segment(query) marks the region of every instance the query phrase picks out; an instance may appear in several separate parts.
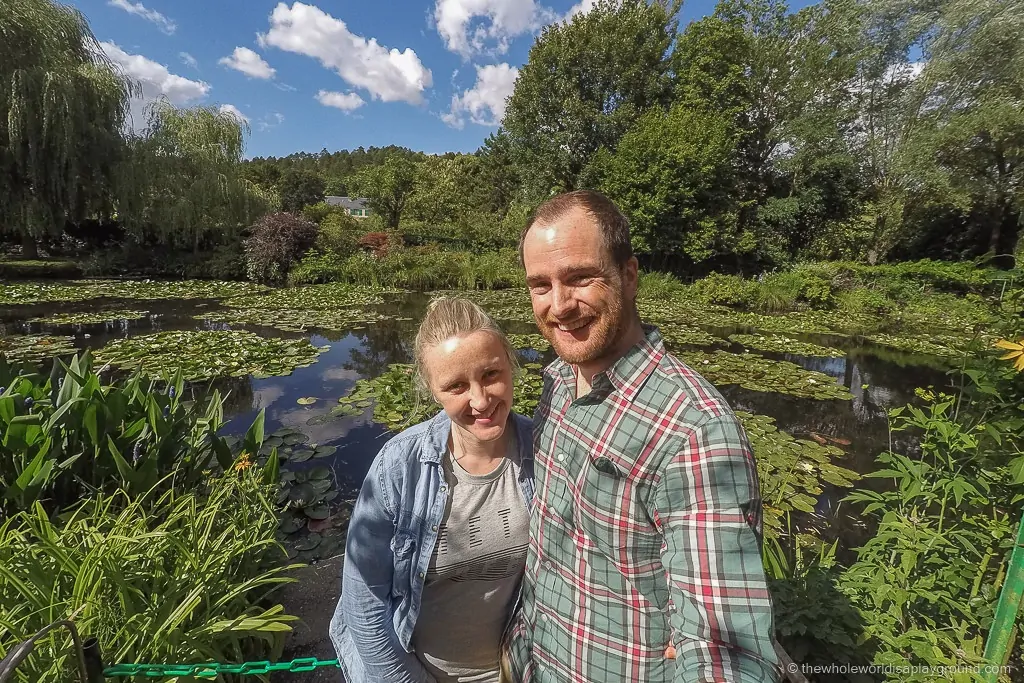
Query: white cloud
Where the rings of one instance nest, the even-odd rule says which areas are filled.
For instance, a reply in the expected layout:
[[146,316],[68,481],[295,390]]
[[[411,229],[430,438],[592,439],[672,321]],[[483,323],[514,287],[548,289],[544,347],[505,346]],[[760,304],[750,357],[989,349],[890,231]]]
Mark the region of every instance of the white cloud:
[[240,121],[246,124],[249,124],[249,118],[242,113],[235,105],[229,104],[222,104],[218,110],[222,113],[227,113],[235,117]]
[[198,62],[194,56],[187,52],[180,52],[179,56],[182,62],[188,66],[194,68],[198,67]]
[[441,117],[450,126],[461,129],[464,125],[466,116],[474,124],[489,126],[497,126],[505,115],[506,99],[512,94],[519,70],[505,63],[494,65],[476,66],[477,80],[472,88],[453,96],[450,112]]
[[279,125],[285,120],[284,115],[278,112],[267,115],[256,123],[257,128],[261,131],[266,131]]
[[353,92],[347,93],[320,90],[315,98],[323,105],[326,106],[334,107],[346,112],[352,111],[364,105],[365,101],[357,94]]
[[261,56],[251,49],[244,47],[236,47],[230,56],[221,58],[218,63],[243,73],[251,77],[265,80],[273,78],[276,72]]
[[141,17],[157,25],[160,30],[167,34],[173,34],[177,28],[176,23],[157,11],[146,8],[141,2],[131,2],[128,0],[109,0],[109,5],[123,10],[127,12]]
[[577,15],[589,13],[597,4],[597,0],[583,0],[572,7],[567,13],[565,17],[566,22],[570,20]]
[[474,54],[484,52],[489,40],[495,43],[494,51],[500,54],[507,51],[510,41],[517,36],[535,31],[545,24],[557,19],[558,15],[552,11],[537,4],[536,0],[437,0],[433,18],[438,32],[443,39],[448,50],[461,55],[467,59]]
[[284,3],[278,3],[270,18],[271,27],[268,32],[259,36],[260,44],[315,58],[324,66],[335,71],[340,77],[353,86],[368,90],[373,98],[387,102],[401,101],[417,104],[423,102],[423,91],[432,85],[431,71],[424,67],[416,53],[410,48],[400,51],[383,47],[373,38],[368,39],[351,33],[344,22],[335,18],[313,5],[295,1],[290,8]]
[[128,54],[113,42],[101,42],[100,47],[105,55],[113,62],[129,77],[138,82],[141,88],[141,97],[132,98],[131,107],[131,115],[135,127],[140,128],[144,126],[144,106],[164,96],[174,106],[185,106],[193,104],[205,98],[211,89],[210,85],[202,81],[195,81],[169,72],[167,67],[143,56]]

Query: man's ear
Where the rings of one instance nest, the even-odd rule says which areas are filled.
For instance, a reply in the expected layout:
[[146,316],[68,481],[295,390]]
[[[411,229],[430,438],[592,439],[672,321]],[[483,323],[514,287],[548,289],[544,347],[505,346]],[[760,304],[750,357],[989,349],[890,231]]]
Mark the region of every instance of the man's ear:
[[635,256],[631,256],[629,260],[624,264],[622,269],[623,285],[627,299],[635,301],[638,287],[638,260]]

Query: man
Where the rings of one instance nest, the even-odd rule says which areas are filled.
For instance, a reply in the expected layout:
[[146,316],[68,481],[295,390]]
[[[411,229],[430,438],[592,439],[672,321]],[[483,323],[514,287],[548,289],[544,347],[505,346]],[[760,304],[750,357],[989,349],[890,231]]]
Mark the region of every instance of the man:
[[579,191],[554,197],[538,208],[521,236],[520,251],[537,325],[560,357],[545,369],[545,385],[534,423],[536,492],[523,594],[523,611],[512,638],[511,665],[525,683],[571,683],[779,681],[781,673],[773,646],[771,602],[760,557],[761,506],[754,458],[740,423],[714,387],[666,351],[657,329],[641,324],[635,303],[639,267],[631,250],[628,222],[612,202],[597,192]]

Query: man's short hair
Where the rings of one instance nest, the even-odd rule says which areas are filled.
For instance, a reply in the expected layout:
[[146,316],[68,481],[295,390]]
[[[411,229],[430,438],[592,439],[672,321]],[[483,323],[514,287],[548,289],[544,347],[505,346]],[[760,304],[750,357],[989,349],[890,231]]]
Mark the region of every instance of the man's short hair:
[[605,246],[611,256],[616,267],[622,268],[633,255],[631,244],[628,220],[614,203],[604,195],[594,190],[579,190],[557,195],[541,204],[531,215],[520,237],[519,244],[520,265],[524,265],[524,244],[527,233],[537,223],[550,224],[576,209],[582,209],[594,219],[603,238]]

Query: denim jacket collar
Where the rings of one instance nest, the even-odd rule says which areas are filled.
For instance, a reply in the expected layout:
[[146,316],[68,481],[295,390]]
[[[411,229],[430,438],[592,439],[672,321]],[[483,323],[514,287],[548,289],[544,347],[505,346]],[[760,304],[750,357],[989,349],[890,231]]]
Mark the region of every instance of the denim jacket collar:
[[[424,463],[440,464],[448,448],[447,444],[452,428],[452,422],[445,411],[441,410],[428,422],[426,442],[420,453],[420,461]],[[521,462],[533,461],[533,437],[531,420],[510,412],[509,419],[515,423]]]

